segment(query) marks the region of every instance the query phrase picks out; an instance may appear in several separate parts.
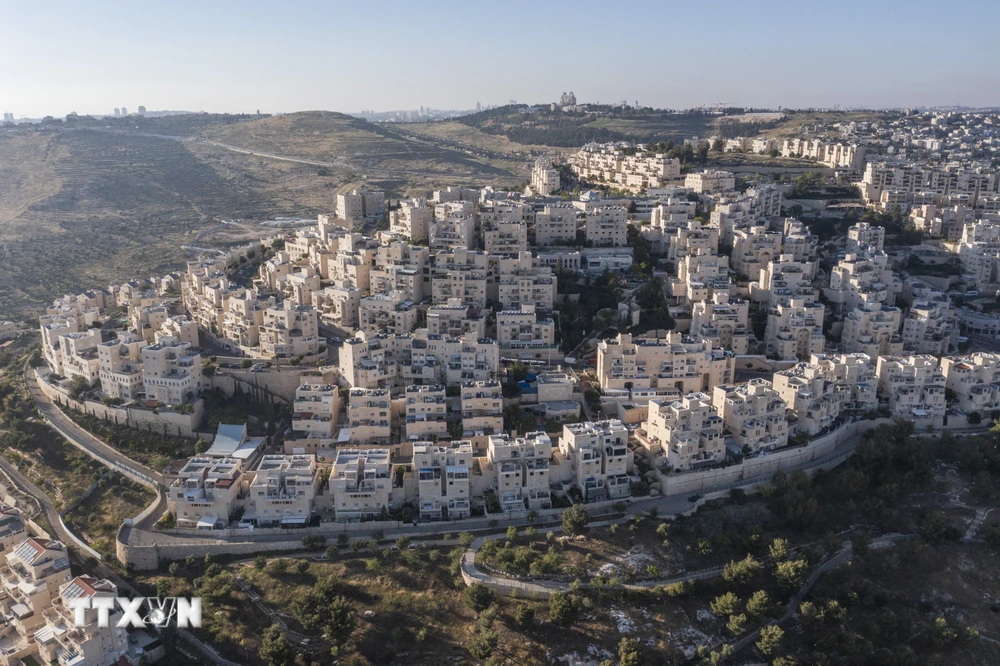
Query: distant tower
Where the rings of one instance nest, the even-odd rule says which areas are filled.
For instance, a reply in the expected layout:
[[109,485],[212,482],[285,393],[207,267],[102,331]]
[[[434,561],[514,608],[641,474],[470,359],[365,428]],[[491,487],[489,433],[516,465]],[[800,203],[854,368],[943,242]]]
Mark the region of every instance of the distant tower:
[[121,113],[122,117],[126,117],[128,115],[127,108],[123,106],[122,108],[121,106]]
[[121,111],[120,109],[116,107],[114,110],[114,116],[117,118],[121,116]]
[[482,111],[480,102],[477,101],[476,103],[476,107],[475,108],[477,112]]
[[138,107],[138,115],[143,116],[145,115],[146,111],[146,107],[141,105],[139,106]]

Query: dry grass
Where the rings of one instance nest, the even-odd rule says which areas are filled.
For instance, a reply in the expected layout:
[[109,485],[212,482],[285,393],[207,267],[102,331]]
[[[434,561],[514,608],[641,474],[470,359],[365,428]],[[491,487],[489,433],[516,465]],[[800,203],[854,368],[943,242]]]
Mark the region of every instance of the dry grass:
[[115,549],[114,542],[115,534],[125,518],[134,517],[153,501],[155,495],[152,490],[116,473],[102,482],[97,490],[64,518],[69,528],[96,550],[106,556],[114,553]]

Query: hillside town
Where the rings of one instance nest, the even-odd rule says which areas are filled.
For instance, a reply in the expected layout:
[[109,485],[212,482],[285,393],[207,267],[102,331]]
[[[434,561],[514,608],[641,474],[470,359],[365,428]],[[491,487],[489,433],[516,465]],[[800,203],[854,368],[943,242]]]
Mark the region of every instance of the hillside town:
[[[178,466],[168,493],[168,511],[176,527],[210,530],[378,520],[451,521],[477,516],[517,517],[578,503],[618,502],[659,493],[667,476],[694,474],[809,443],[854,421],[882,416],[913,421],[919,429],[979,423],[1000,413],[1000,306],[1000,211],[992,115],[937,113],[815,130],[838,134],[837,140],[726,139],[723,150],[779,154],[817,162],[792,178],[685,168],[657,146],[588,144],[563,162],[538,158],[524,191],[450,187],[416,199],[393,200],[373,189],[337,195],[331,212],[309,226],[189,262],[185,271],[60,297],[40,317],[45,382],[53,392],[104,418],[211,440],[211,446]],[[226,393],[251,384],[286,404],[291,419],[250,437],[246,423],[220,424],[212,434],[199,431],[205,393],[224,385]],[[588,289],[613,294],[609,303],[592,303]]]

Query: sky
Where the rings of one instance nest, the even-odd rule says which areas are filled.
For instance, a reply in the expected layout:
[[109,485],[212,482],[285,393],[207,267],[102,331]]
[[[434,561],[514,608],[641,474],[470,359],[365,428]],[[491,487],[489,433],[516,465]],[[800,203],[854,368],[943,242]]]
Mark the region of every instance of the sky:
[[778,0],[677,2],[671,0],[555,1],[410,0],[239,2],[107,2],[71,1],[0,3],[0,110],[29,117],[111,113],[115,107],[221,112],[285,112],[320,109],[348,112],[428,108],[460,109],[517,102],[536,103],[555,101],[563,91],[574,91],[579,102],[633,102],[661,108],[685,108],[722,103],[735,106],[808,108],[837,106],[877,108],[934,105],[1000,106],[1000,75],[995,48],[1000,12],[998,0],[880,0],[827,2]]

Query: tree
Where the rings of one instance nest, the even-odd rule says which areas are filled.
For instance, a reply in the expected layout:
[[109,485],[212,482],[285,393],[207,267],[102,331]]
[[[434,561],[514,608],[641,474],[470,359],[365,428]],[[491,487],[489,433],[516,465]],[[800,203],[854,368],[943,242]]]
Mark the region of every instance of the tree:
[[791,560],[779,563],[775,571],[775,575],[779,583],[786,588],[794,588],[800,585],[807,565],[806,560]]
[[549,605],[549,612],[551,621],[555,624],[562,627],[568,627],[572,625],[576,618],[577,612],[577,606],[574,598],[561,593],[556,592],[550,596]]
[[396,547],[401,551],[407,549],[410,544],[410,537],[403,535],[398,537],[395,541]]
[[464,595],[465,603],[473,610],[478,613],[488,608],[493,603],[493,593],[488,587],[481,583],[477,582],[467,588]]
[[743,632],[747,621],[747,616],[742,613],[730,615],[727,624],[727,628],[733,635],[737,635]]
[[771,608],[771,602],[766,591],[762,590],[758,590],[751,595],[746,605],[746,610],[754,619],[758,619],[768,614]]
[[563,512],[562,517],[562,528],[565,533],[569,535],[578,535],[583,533],[589,520],[589,516],[586,510],[582,504],[578,503]]
[[762,628],[760,632],[760,637],[756,644],[757,648],[766,655],[771,654],[780,644],[784,635],[784,631],[778,625],[769,625]]
[[344,596],[336,596],[330,602],[326,610],[326,615],[323,625],[324,632],[333,643],[342,644],[356,628],[356,615],[353,605]]
[[733,614],[737,611],[740,605],[740,599],[731,591],[717,597],[711,602],[710,607],[713,614],[720,618]]
[[535,610],[533,606],[527,605],[523,605],[518,607],[515,613],[515,621],[518,627],[522,629],[526,629],[533,625],[535,614]]
[[509,541],[515,541],[518,535],[518,529],[512,525],[507,528],[506,533],[506,539]]
[[295,666],[297,654],[294,647],[286,638],[278,625],[274,624],[265,630],[259,654],[262,660],[269,666]]
[[771,545],[769,547],[769,552],[771,559],[775,562],[780,562],[786,559],[788,555],[788,543],[785,539],[775,538]]
[[752,555],[748,554],[742,561],[732,561],[725,565],[723,572],[723,578],[728,582],[739,584],[744,584],[750,580],[761,570],[762,566]]
[[643,662],[643,658],[638,640],[623,637],[619,643],[618,650],[619,666],[640,666]]
[[459,541],[460,545],[464,548],[469,548],[475,539],[472,533],[467,531],[464,531],[459,534]]

